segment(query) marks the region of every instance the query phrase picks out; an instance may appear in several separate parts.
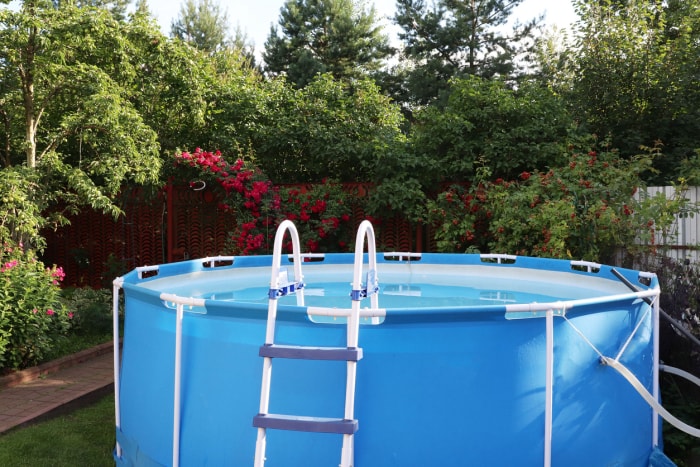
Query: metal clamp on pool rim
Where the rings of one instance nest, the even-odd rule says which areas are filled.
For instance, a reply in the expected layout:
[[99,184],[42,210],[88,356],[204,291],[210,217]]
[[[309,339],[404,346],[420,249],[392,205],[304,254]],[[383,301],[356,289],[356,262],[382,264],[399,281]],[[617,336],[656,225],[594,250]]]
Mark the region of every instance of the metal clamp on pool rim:
[[277,289],[269,289],[269,298],[274,300],[280,297],[295,293],[296,291],[304,288],[305,284],[302,282],[294,282],[296,283],[291,283],[281,287]]
[[366,287],[358,290],[352,290],[350,295],[353,301],[360,301],[365,298],[369,297],[379,292],[379,286],[376,271],[375,269],[368,271],[367,276]]
[[[283,284],[277,288],[271,287],[268,293],[269,299],[274,300],[278,299],[280,297],[295,293],[297,291],[303,289],[305,285],[302,280],[291,282],[289,280],[289,272],[285,269],[279,271],[277,277],[278,279],[277,284]],[[295,279],[301,279],[304,277],[295,277]]]

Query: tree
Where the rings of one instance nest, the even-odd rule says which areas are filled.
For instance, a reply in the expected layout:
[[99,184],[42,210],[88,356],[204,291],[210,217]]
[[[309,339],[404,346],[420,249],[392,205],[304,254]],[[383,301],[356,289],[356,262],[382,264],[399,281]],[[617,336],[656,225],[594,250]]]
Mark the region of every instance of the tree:
[[363,1],[347,0],[287,0],[281,10],[279,21],[281,32],[273,26],[266,42],[263,56],[266,72],[273,76],[283,75],[299,89],[311,82],[316,75],[329,72],[334,78],[347,81],[361,78],[379,69],[382,64],[382,60],[389,56],[388,37],[382,33],[381,26],[377,25],[375,7],[366,8]]
[[264,88],[260,88],[257,98],[247,100],[249,105],[257,106],[257,113],[243,121],[238,121],[236,127],[241,135],[247,133],[252,147],[255,151],[255,161],[274,183],[316,183],[327,177],[344,182],[353,182],[373,180],[378,166],[382,164],[386,156],[403,137],[400,128],[402,120],[398,107],[379,91],[378,87],[368,79],[357,81],[350,87],[335,79],[329,74],[319,76],[303,89],[296,89],[281,79],[270,80]]
[[0,60],[4,72],[0,80],[0,114],[4,119],[3,162],[7,171],[18,170],[23,163],[40,177],[26,189],[31,190],[29,200],[37,205],[40,213],[51,203],[60,201],[70,208],[85,204],[115,215],[121,212],[112,200],[127,179],[142,183],[156,180],[159,168],[158,147],[155,136],[126,97],[128,92],[119,82],[135,72],[129,63],[130,50],[126,35],[127,24],[118,21],[104,8],[80,7],[70,3],[56,7],[50,1],[27,0],[16,10],[0,9]]
[[691,1],[629,0],[625,2],[607,1],[578,1],[576,6],[580,15],[572,101],[576,112],[581,115],[589,131],[604,136],[611,135],[613,146],[618,147],[625,157],[632,157],[640,152],[640,147],[660,146],[663,150],[654,163],[659,175],[647,174],[655,183],[665,183],[685,174],[678,171],[684,167],[682,161],[694,157],[694,150],[700,147],[699,128],[700,88],[697,77],[700,72],[697,58],[700,35],[700,9],[697,1]]
[[228,30],[228,16],[226,11],[222,11],[220,4],[213,0],[186,0],[181,7],[178,19],[171,23],[171,36],[183,40],[198,49],[211,53],[227,48],[231,41]]
[[74,3],[79,7],[94,7],[107,9],[114,17],[117,21],[127,21],[127,12],[129,5],[133,2],[130,0],[81,0]]
[[561,99],[550,90],[531,82],[524,82],[515,90],[511,89],[501,80],[489,80],[473,76],[452,80],[448,101],[443,109],[430,105],[416,114],[416,123],[410,136],[412,151],[421,162],[423,167],[419,172],[426,186],[431,187],[443,182],[473,181],[480,166],[485,166],[493,179],[500,178],[508,180],[516,179],[522,171],[544,170],[549,166],[562,163],[567,135],[572,126],[572,121]]
[[410,63],[410,68],[405,71],[405,83],[409,96],[408,103],[414,105],[425,105],[439,98],[447,91],[449,79],[473,75],[487,78],[500,77],[506,79],[514,79],[518,77],[519,60],[523,59],[523,54],[532,47],[532,38],[534,30],[541,19],[534,19],[525,24],[516,23],[510,33],[506,33],[506,25],[514,9],[523,0],[437,0],[430,9],[424,0],[397,0],[397,11],[393,21],[402,28],[398,38],[403,42],[402,57]]
[[572,40],[566,31],[554,26],[546,31],[537,39],[534,54],[533,70],[531,76],[550,89],[566,98],[570,95],[572,84],[574,80],[574,66],[572,58],[574,52]]

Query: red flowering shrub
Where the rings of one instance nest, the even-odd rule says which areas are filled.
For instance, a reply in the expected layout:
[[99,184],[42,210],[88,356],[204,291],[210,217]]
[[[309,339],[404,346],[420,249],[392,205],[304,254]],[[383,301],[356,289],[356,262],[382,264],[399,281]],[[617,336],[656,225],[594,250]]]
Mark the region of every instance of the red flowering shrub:
[[[350,197],[343,189],[342,185],[325,180],[320,184],[312,185],[303,190],[297,187],[287,187],[280,189],[279,194],[280,202],[278,222],[287,219],[292,220],[296,225],[299,232],[302,250],[310,252],[329,252],[348,251],[353,238],[351,217],[352,211]],[[287,251],[291,251],[291,243],[287,242],[285,246]]]
[[[348,246],[348,232],[351,214],[350,196],[343,191],[341,185],[327,181],[307,188],[274,186],[257,167],[240,159],[231,165],[219,152],[210,153],[197,148],[194,153],[184,152],[176,155],[176,165],[194,168],[196,176],[216,183],[222,191],[223,199],[218,208],[235,212],[237,221],[236,226],[230,237],[229,246],[230,253],[243,255],[271,253],[277,226],[285,219],[293,220],[298,230],[303,252],[318,252],[345,251]],[[197,180],[190,183],[193,188],[206,185]],[[288,251],[292,248],[285,244]]]
[[434,228],[439,251],[473,251],[605,261],[610,259],[618,248],[641,242],[654,243],[654,228],[660,228],[660,213],[681,209],[680,204],[672,204],[664,199],[635,199],[634,195],[638,187],[642,185],[639,174],[651,167],[652,155],[644,155],[631,160],[621,160],[615,151],[578,151],[571,146],[568,163],[561,167],[554,167],[545,172],[535,171],[521,173],[516,181],[485,180],[473,186],[452,186],[438,195],[436,200],[428,203],[429,218]]

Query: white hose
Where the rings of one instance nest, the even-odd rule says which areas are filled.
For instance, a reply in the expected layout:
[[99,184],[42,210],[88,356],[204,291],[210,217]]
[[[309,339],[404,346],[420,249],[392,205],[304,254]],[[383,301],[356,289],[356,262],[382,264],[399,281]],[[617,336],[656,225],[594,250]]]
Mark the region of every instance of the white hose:
[[700,386],[700,378],[697,377],[683,370],[673,367],[665,365],[660,365],[660,369],[668,373],[677,375],[686,379],[692,382],[698,386]]
[[[676,428],[694,437],[700,438],[700,429],[691,426],[683,422],[671,414],[662,406],[657,401],[647,390],[631,371],[618,361],[609,357],[601,356],[602,363],[612,367],[624,377],[642,397],[663,419]],[[700,386],[700,379],[696,378],[681,370],[671,367],[663,366],[662,368],[667,372],[676,374],[683,377],[690,376],[688,379],[694,382]]]

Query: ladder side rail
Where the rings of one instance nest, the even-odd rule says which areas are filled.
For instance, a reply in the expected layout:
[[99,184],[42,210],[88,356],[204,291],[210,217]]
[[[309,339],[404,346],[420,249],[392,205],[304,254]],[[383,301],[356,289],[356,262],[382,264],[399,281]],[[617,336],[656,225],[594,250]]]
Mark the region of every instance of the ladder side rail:
[[[371,223],[366,220],[360,224],[356,238],[353,282],[352,287],[354,292],[362,289],[362,272],[364,261],[364,244],[366,238],[367,242],[369,270],[376,275],[376,248],[374,231]],[[360,310],[362,296],[353,294],[351,313],[347,322],[347,348],[358,348],[359,334]],[[356,361],[347,361],[346,396],[344,419],[349,420],[354,419],[354,415],[356,380]],[[352,467],[354,460],[354,434],[344,434],[341,456],[341,467]],[[371,305],[373,309],[378,309],[378,294],[370,292],[369,288],[374,285],[369,284],[368,276],[368,295],[371,294]]]
[[[274,245],[271,271],[270,290],[278,290],[280,286],[280,275],[282,245],[286,231],[289,231],[292,240],[294,271],[294,279],[297,283],[302,281],[300,241],[296,227],[290,220],[284,220],[278,227],[275,238]],[[263,366],[259,414],[269,414],[269,407],[272,371],[272,357],[264,357]],[[272,345],[274,341],[275,327],[278,301],[277,297],[270,296],[268,307],[268,315],[266,329],[265,345]],[[258,427],[254,465],[258,467],[264,467],[266,446],[266,428]],[[297,292],[297,302],[300,306],[304,304],[303,293],[303,287]]]

